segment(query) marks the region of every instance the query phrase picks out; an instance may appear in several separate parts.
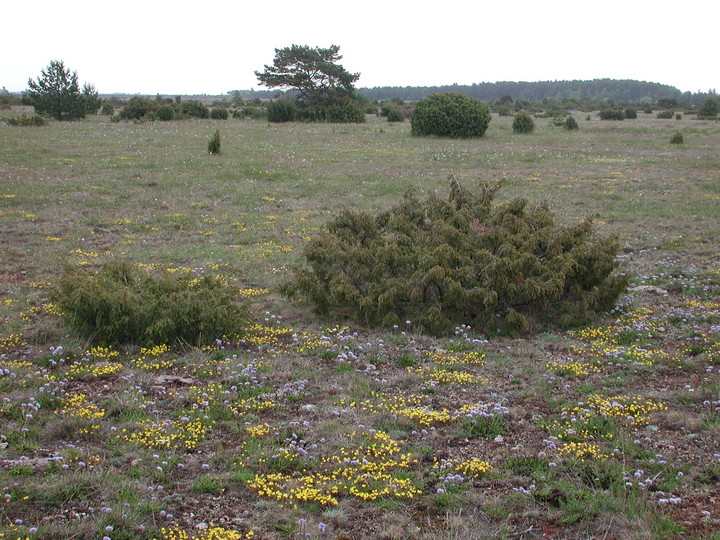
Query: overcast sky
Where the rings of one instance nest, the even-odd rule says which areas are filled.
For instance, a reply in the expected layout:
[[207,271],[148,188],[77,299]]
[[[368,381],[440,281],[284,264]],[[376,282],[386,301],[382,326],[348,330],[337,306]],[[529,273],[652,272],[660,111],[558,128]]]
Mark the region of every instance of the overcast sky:
[[325,47],[339,44],[345,69],[361,74],[357,87],[394,86],[425,86],[503,81],[582,80],[598,78],[631,79],[667,84],[691,92],[719,89],[717,24],[720,19],[719,0],[688,0],[671,4],[642,0],[605,0],[601,2],[518,0],[512,1],[450,0],[423,2],[365,0],[353,2],[314,0],[171,2],[163,0],[108,2],[101,0],[37,0],[33,2],[7,2],[2,9],[3,24],[0,33],[0,85],[13,92],[27,89],[28,78],[36,78],[51,60],[61,60],[85,82],[93,83],[100,93],[161,94],[223,94],[234,89],[262,89],[253,72],[273,62],[274,50],[294,44]]

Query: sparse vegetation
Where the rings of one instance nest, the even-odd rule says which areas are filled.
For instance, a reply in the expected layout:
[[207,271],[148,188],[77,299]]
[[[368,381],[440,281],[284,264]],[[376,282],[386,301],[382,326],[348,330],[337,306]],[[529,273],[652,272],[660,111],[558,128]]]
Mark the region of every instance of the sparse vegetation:
[[[3,502],[0,536],[35,540],[57,538],[159,540],[314,536],[320,538],[516,538],[542,535],[560,538],[712,538],[720,527],[715,498],[720,469],[716,440],[720,423],[718,238],[720,230],[717,182],[718,122],[693,120],[682,130],[691,148],[672,147],[667,142],[678,126],[643,113],[630,122],[600,122],[591,109],[571,111],[575,119],[594,119],[572,133],[549,127],[551,117],[535,117],[536,132],[529,137],[512,134],[512,118],[496,116],[482,140],[410,136],[409,122],[388,126],[385,117],[368,116],[366,124],[297,123],[290,126],[267,125],[262,104],[248,97],[243,121],[223,121],[223,156],[209,156],[202,145],[218,127],[217,120],[195,118],[176,123],[146,121],[110,123],[105,116],[23,130],[0,121],[0,145],[3,149],[0,219],[3,262],[0,272],[0,483]],[[616,271],[630,277],[629,288],[589,325],[568,331],[552,328],[517,339],[466,321],[442,338],[423,333],[416,317],[368,330],[353,310],[338,310],[324,319],[310,313],[313,302],[307,294],[291,301],[278,292],[297,264],[308,269],[303,250],[328,234],[327,225],[346,206],[356,215],[392,217],[397,235],[387,235],[387,250],[414,236],[395,211],[410,185],[417,191],[409,213],[446,214],[447,219],[420,224],[437,238],[437,250],[420,254],[425,265],[456,255],[446,248],[489,238],[491,220],[470,222],[471,238],[456,233],[468,222],[450,203],[444,179],[451,173],[474,198],[504,178],[489,211],[504,226],[498,253],[513,259],[533,237],[531,217],[552,216],[556,231],[572,231],[589,216],[597,238],[619,237]],[[124,260],[133,277],[107,287],[119,294],[109,320],[137,322],[153,302],[132,300],[147,276],[151,298],[167,278],[198,293],[181,308],[163,292],[155,316],[170,328],[184,316],[208,310],[215,292],[199,291],[207,277],[245,314],[239,332],[217,328],[201,346],[159,335],[145,343],[103,344],[70,322],[72,310],[59,301],[64,268],[91,291],[110,261]],[[377,271],[376,259],[362,258],[346,275]],[[0,118],[33,113],[27,105],[13,104]],[[107,290],[82,303],[83,310],[99,304]],[[467,270],[462,285],[485,278]],[[461,262],[482,253],[460,250]],[[517,197],[531,201],[518,213]]]

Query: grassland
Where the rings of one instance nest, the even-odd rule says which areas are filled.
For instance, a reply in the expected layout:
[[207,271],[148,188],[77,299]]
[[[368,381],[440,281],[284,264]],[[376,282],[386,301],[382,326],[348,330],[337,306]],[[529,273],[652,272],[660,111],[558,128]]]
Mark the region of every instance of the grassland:
[[[373,117],[364,125],[299,124],[273,125],[251,120],[110,123],[104,117],[27,129],[0,123],[0,465],[0,538],[209,539],[307,537],[332,538],[718,538],[720,517],[720,123],[692,119],[662,120],[641,113],[639,119],[607,123],[577,112],[580,131],[568,132],[538,118],[533,135],[513,135],[510,118],[494,117],[484,138],[468,141],[410,137],[408,123],[389,124]],[[594,217],[598,232],[621,236],[621,271],[633,273],[632,287],[614,310],[591,327],[571,332],[549,332],[527,339],[487,338],[473,329],[459,327],[453,339],[434,339],[414,333],[411,320],[403,328],[365,329],[334,320],[316,320],[304,304],[287,300],[275,292],[301,258],[303,244],[341,207],[379,210],[396,202],[408,187],[445,195],[450,174],[466,186],[505,180],[499,199],[523,196],[535,203],[547,199],[561,224]],[[225,339],[205,350],[160,343],[154,348],[101,349],[64,329],[52,300],[54,284],[64,263],[93,268],[114,257],[179,272],[221,274],[239,285],[258,323],[244,340]],[[209,156],[206,143],[219,128],[223,153]],[[684,145],[668,144],[677,129],[684,133]]]

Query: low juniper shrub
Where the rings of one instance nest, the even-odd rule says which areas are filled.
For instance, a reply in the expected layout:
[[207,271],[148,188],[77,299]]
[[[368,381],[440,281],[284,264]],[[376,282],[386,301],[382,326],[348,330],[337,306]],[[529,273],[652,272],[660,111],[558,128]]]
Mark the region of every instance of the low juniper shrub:
[[68,325],[86,339],[106,345],[134,344],[147,346],[181,342],[196,345],[208,344],[225,335],[240,334],[249,322],[248,308],[236,301],[238,290],[215,277],[188,275],[178,277],[167,272],[148,272],[140,270],[126,262],[110,262],[95,272],[71,266],[66,267],[59,281],[56,300]]
[[531,133],[534,131],[535,127],[534,121],[530,114],[522,112],[515,115],[512,126],[514,133]]
[[228,119],[229,115],[227,108],[221,107],[215,107],[210,110],[210,119]]
[[30,116],[23,114],[19,116],[10,117],[6,119],[7,123],[12,126],[27,127],[37,127],[47,125],[47,119],[42,116],[35,114]]
[[570,131],[579,129],[579,126],[576,120],[573,116],[568,116],[564,121],[563,125],[565,129]]
[[671,144],[683,144],[684,142],[684,138],[682,133],[678,131],[671,136],[670,141]]
[[176,116],[176,110],[172,105],[166,104],[158,107],[155,111],[155,117],[162,121],[168,121],[173,120]]
[[420,100],[416,104],[411,119],[411,131],[412,135],[425,136],[431,135],[443,137],[461,138],[482,137],[487,130],[491,117],[487,104],[467,96],[457,93],[449,92],[432,94],[428,97]]
[[267,113],[268,121],[274,123],[281,123],[292,122],[296,119],[297,111],[295,100],[287,98],[271,101],[267,107]]
[[387,122],[403,122],[405,119],[403,112],[399,107],[393,107],[389,109],[387,116]]
[[598,114],[601,120],[613,120],[618,121],[626,119],[626,113],[622,110],[607,109],[605,110],[601,110]]
[[303,253],[305,264],[295,268],[293,278],[283,285],[283,292],[291,297],[302,297],[323,317],[349,317],[364,325],[390,327],[412,321],[413,329],[435,335],[447,335],[460,324],[470,324],[480,332],[519,335],[551,326],[566,327],[588,323],[597,313],[610,309],[627,285],[628,277],[616,273],[619,244],[614,238],[597,237],[589,220],[570,227],[557,227],[549,207],[543,203],[532,207],[522,198],[494,205],[494,196],[499,186],[482,186],[476,195],[451,179],[449,198],[445,200],[432,195],[422,202],[410,189],[399,204],[379,214],[344,210],[326,225],[323,233],[308,242]]

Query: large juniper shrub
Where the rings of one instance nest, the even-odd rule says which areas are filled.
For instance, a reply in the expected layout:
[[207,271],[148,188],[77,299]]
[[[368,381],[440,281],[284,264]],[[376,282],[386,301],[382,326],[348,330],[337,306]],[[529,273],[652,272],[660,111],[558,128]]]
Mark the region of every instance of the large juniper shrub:
[[294,99],[284,98],[270,102],[267,107],[267,111],[268,121],[274,123],[281,123],[292,122],[295,120],[297,113],[297,107]]
[[461,94],[449,92],[433,94],[417,102],[411,118],[411,134],[416,135],[434,135],[444,137],[462,138],[481,137],[487,130],[491,117],[488,107],[485,103]]
[[366,120],[364,107],[359,101],[349,97],[345,97],[328,106],[325,112],[325,121],[332,123],[364,123]]
[[242,332],[249,322],[248,310],[245,306],[236,302],[237,290],[216,277],[187,275],[178,278],[168,272],[153,273],[142,271],[125,262],[112,262],[103,266],[96,273],[68,265],[60,279],[57,302],[68,325],[86,338],[104,344],[121,344],[152,345],[182,342],[197,345],[210,343],[223,336]]
[[610,120],[621,121],[625,119],[626,115],[625,111],[621,110],[609,109],[604,109],[606,110],[601,110],[598,114],[601,120]]
[[344,210],[328,224],[324,233],[309,242],[303,250],[307,265],[294,269],[294,277],[283,286],[285,294],[305,298],[319,314],[351,317],[365,325],[390,327],[410,319],[416,329],[435,335],[446,334],[459,324],[469,324],[486,333],[505,332],[518,335],[550,326],[566,327],[589,322],[597,312],[609,309],[627,285],[627,277],[616,274],[618,244],[614,239],[597,237],[589,220],[570,227],[556,227],[551,212],[545,203],[530,207],[524,198],[493,205],[494,194],[499,187],[483,185],[478,194],[471,193],[452,179],[448,201],[432,196],[422,202],[409,190],[398,205],[378,215]]

